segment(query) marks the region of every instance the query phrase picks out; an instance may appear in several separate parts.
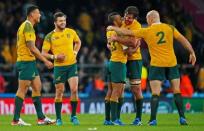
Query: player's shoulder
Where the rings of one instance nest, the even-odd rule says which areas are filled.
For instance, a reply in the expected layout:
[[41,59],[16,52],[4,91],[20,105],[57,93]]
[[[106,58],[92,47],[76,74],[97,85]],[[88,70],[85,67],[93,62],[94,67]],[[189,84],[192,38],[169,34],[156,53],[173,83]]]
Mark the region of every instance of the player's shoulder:
[[136,19],[134,19],[133,23],[136,24],[141,25],[141,23]]
[[116,35],[117,35],[115,31],[107,31],[106,34],[107,36]]
[[50,32],[45,36],[45,40],[51,40],[53,33],[54,35],[54,30]]
[[173,31],[175,27],[173,25],[165,23],[163,23],[161,24],[167,28],[171,28]]
[[21,24],[20,28],[23,28],[23,31],[26,32],[35,32],[33,26],[30,21],[26,20]]
[[140,27],[141,27],[141,24],[136,18],[133,22],[134,25]]
[[75,29],[71,28],[65,28],[65,32],[72,33],[76,33]]

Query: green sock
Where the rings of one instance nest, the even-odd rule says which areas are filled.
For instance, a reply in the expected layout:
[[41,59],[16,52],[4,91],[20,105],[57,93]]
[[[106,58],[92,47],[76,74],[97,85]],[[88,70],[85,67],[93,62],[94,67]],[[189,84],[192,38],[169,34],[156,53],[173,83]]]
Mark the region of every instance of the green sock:
[[175,104],[177,108],[180,118],[181,117],[185,118],[183,107],[183,101],[182,97],[180,93],[176,93],[178,94],[174,94],[174,98]]
[[157,95],[152,95],[151,102],[151,114],[150,121],[155,120],[156,120],[157,111],[159,104],[159,96]]
[[61,114],[62,102],[55,102],[55,109],[56,115],[56,119],[61,119]]
[[111,117],[111,120],[114,121],[117,119],[117,112],[118,106],[117,108],[118,104],[119,103],[112,101],[110,101]]
[[20,117],[20,113],[23,105],[23,99],[17,96],[15,98],[15,108],[13,121],[18,121]]
[[76,116],[76,112],[78,101],[71,101],[72,110],[71,117]]
[[136,100],[136,107],[137,109],[136,114],[136,118],[139,118],[141,121],[142,112],[143,102],[143,98],[141,99]]
[[36,111],[38,119],[44,119],[45,117],[42,111],[42,105],[41,101],[40,96],[34,96],[36,97],[32,97],[33,101]]
[[119,98],[118,103],[118,109],[116,110],[118,110],[117,114],[117,118],[120,119],[121,110],[123,103],[123,98]]
[[105,100],[105,120],[110,121],[110,101],[109,100]]

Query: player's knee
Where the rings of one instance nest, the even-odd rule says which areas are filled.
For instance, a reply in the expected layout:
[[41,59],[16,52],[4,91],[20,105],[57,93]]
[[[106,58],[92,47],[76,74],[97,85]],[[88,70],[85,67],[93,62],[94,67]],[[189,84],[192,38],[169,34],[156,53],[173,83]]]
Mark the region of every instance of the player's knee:
[[110,99],[111,95],[112,94],[106,94],[106,97],[104,98]]
[[20,98],[24,99],[27,92],[27,88],[23,88],[19,87],[17,91],[16,96],[20,97]]
[[41,87],[36,87],[38,88],[32,88],[32,92],[35,93],[40,93],[41,91]]
[[56,98],[62,98],[63,97],[64,89],[62,88],[57,88],[56,91]]
[[73,88],[72,87],[71,92],[72,95],[76,95],[78,93],[78,89],[77,88]]
[[111,98],[116,100],[120,97],[120,93],[116,91],[111,94]]
[[61,99],[63,97],[63,93],[61,92],[56,92],[55,98],[57,99]]

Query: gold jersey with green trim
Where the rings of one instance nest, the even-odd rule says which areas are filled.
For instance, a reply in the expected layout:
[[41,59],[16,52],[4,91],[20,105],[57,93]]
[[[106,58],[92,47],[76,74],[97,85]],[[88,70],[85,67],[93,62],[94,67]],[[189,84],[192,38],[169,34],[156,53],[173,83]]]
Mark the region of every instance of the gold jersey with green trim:
[[[141,28],[141,24],[136,20],[134,20],[130,25],[126,25],[124,21],[123,22],[121,28],[125,28],[129,30],[136,30]],[[128,60],[141,60],[142,58],[141,52],[139,47],[137,50],[137,51],[130,56],[128,56]]]
[[71,65],[76,63],[76,55],[74,53],[74,42],[76,42],[80,41],[80,40],[75,30],[69,28],[65,28],[62,32],[56,32],[55,30],[46,35],[46,36],[44,40],[42,49],[47,51],[51,51],[54,55],[57,55],[63,53],[65,56],[65,60],[62,62],[60,62],[56,60],[54,62],[54,66],[64,66]]
[[[114,62],[118,62],[125,63],[127,62],[127,56],[124,52],[123,49],[122,44],[121,44],[117,42],[112,42],[110,43],[111,47],[111,56],[110,60]],[[108,38],[114,35],[117,35],[115,31],[107,31],[106,35],[107,37]]]
[[177,64],[177,60],[174,52],[173,43],[173,39],[178,37],[181,35],[179,31],[174,27],[170,25],[162,23],[157,23],[145,28],[143,28],[139,30],[135,30],[134,33],[136,37],[140,37],[144,39],[146,42],[148,46],[149,51],[151,58],[150,66],[165,67],[169,67],[176,66]]
[[29,49],[26,44],[27,41],[32,41],[34,44],[36,40],[35,31],[33,27],[33,26],[30,21],[27,20],[23,22],[20,26],[17,33],[17,61],[32,61],[36,59],[35,57]]

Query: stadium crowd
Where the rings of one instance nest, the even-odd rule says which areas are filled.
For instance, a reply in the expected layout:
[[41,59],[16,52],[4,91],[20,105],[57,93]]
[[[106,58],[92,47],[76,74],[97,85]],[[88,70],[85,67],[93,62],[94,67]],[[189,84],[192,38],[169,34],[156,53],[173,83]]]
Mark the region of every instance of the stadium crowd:
[[[84,1],[76,0],[73,2],[62,0],[51,1],[47,0],[39,1],[41,0],[8,0],[6,1],[0,1],[0,93],[14,93],[17,89],[17,76],[14,65],[16,61],[16,32],[21,22],[25,20],[25,8],[31,4],[35,4],[39,6],[41,10],[41,21],[36,28],[37,39],[36,44],[39,49],[41,49],[43,40],[46,34],[52,30],[54,25],[53,24],[52,14],[57,11],[60,10],[67,14],[67,21],[69,26],[77,30],[78,35],[82,41],[82,47],[78,55],[79,71],[79,88],[80,92],[88,94],[92,96],[105,95],[104,91],[106,87],[105,79],[105,66],[108,62],[109,52],[106,46],[105,30],[107,25],[107,14],[112,11],[119,11],[123,16],[123,10],[130,5],[134,5],[138,7],[140,12],[139,22],[146,26],[145,15],[151,9],[155,9],[161,12],[161,21],[174,25],[192,44],[197,56],[197,63],[194,68],[188,65],[188,54],[179,44],[175,44],[175,51],[180,65],[181,77],[181,89],[185,97],[192,97],[194,92],[204,92],[204,41],[203,32],[201,31],[194,25],[193,18],[189,13],[184,11],[181,4],[175,0],[156,0],[152,1],[144,0],[135,0],[134,2],[130,0],[119,0],[100,1],[88,0]],[[53,78],[52,71],[47,69],[42,63],[38,62],[38,68],[42,77],[43,85],[43,92],[46,94],[53,93],[55,90],[52,80]],[[147,83],[146,84],[148,66],[149,62],[149,57],[146,44],[142,42],[143,68],[143,91],[147,92],[150,90]],[[170,92],[169,87],[169,82],[165,81],[163,85],[163,94]],[[46,6],[48,2],[50,6]]]

